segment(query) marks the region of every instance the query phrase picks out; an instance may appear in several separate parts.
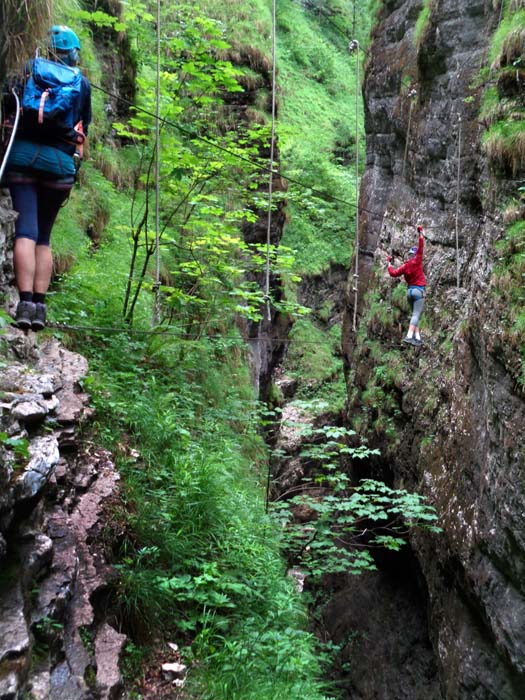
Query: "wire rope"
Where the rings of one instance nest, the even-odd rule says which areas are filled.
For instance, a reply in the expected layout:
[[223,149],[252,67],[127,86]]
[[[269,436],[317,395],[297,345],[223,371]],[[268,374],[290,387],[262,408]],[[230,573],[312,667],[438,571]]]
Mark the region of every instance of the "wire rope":
[[359,277],[359,208],[358,204],[359,200],[359,100],[360,78],[360,63],[359,42],[354,38],[349,47],[350,51],[356,51],[356,69],[355,104],[355,142],[356,146],[355,161],[355,194],[356,198],[355,239],[355,249],[354,253],[355,261],[355,269],[353,277],[354,304],[353,317],[353,331],[356,332],[357,328],[358,293]]
[[[351,39],[351,36],[354,37],[356,32],[356,7],[354,1],[353,6],[352,35],[350,35],[339,27],[336,23],[331,20],[330,15],[323,11],[321,7],[317,6],[313,8],[315,13],[323,17],[328,25],[332,27],[340,36],[347,40],[347,41]],[[369,56],[370,52],[360,46],[360,50],[364,53]],[[299,0],[299,4],[303,4],[304,0]]]
[[461,115],[458,115],[458,129],[457,162],[457,175],[456,198],[455,230],[456,258],[456,267],[457,287],[458,291],[460,287],[460,272],[459,249],[459,211],[460,189],[461,161],[461,151],[462,129],[462,122]]
[[[193,139],[202,142],[235,158],[249,164],[255,169],[265,173],[268,172],[268,167],[265,165],[240,154],[207,138],[203,137],[180,125],[165,118],[161,117],[160,123],[174,128]],[[278,176],[286,180],[290,183],[294,184],[325,201],[336,202],[351,208],[355,210],[356,204],[337,196],[312,187],[306,183],[288,174],[284,171],[280,169],[273,169],[273,175]],[[145,114],[156,119],[156,114],[144,108],[135,106],[131,101],[115,94],[96,84],[91,83],[92,87],[100,91],[116,100],[124,103],[141,113]],[[388,219],[400,223],[399,217],[385,216],[384,212],[375,211],[359,205],[359,212],[365,212],[374,216]],[[434,226],[425,226],[426,229],[437,228],[441,228],[441,224]],[[404,220],[402,222],[410,225],[418,223]]]
[[265,295],[267,319],[271,323],[270,277],[270,262],[271,240],[273,189],[275,146],[276,120],[276,73],[277,51],[276,45],[277,41],[276,33],[277,25],[277,19],[276,0],[273,0],[272,13],[272,84],[271,107],[271,129],[270,158],[268,196],[267,228],[266,243]]
[[[277,19],[277,13],[276,0],[273,0],[272,5],[272,84],[271,107],[271,133],[268,201],[267,225],[266,256],[265,291],[267,321],[271,323],[270,279],[270,260],[271,238],[272,210],[273,181],[274,173],[275,137],[276,105],[276,71],[277,51],[276,47]],[[268,513],[270,500],[270,492],[272,476],[272,460],[268,458],[265,504],[265,512]]]
[[157,16],[156,39],[157,56],[156,57],[156,98],[155,141],[155,280],[153,288],[154,294],[154,306],[153,321],[154,325],[158,325],[160,318],[160,109],[161,87],[160,83],[161,63],[161,1],[157,0]]
[[14,141],[17,132],[20,115],[20,101],[15,89],[14,88],[11,90],[16,102],[17,107],[16,111],[15,120],[13,127],[12,133],[0,168],[0,181],[2,180],[6,166]]
[[401,178],[404,179],[405,168],[407,160],[408,152],[410,137],[411,124],[412,112],[415,98],[417,97],[417,92],[414,88],[409,92],[410,103],[408,121],[406,140],[402,170]]
[[302,345],[319,345],[319,340],[308,340],[290,337],[254,337],[241,335],[236,338],[229,339],[216,334],[209,334],[203,333],[197,338],[184,337],[172,326],[167,328],[159,326],[154,329],[140,329],[125,327],[121,327],[86,325],[77,325],[53,322],[47,322],[46,327],[54,330],[81,333],[120,334],[140,336],[163,336],[174,337],[181,342],[198,343],[204,339],[213,341],[222,342],[229,340],[236,342],[240,341],[257,343],[262,342],[270,343],[275,342],[291,343]]

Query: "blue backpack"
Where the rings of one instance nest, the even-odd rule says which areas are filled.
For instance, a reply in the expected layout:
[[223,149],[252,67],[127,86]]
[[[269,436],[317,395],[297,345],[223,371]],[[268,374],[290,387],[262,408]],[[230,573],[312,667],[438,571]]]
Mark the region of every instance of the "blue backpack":
[[22,100],[22,109],[24,116],[39,124],[61,128],[68,130],[74,127],[74,107],[80,100],[82,79],[80,69],[67,66],[63,64],[38,57],[32,61],[30,74],[25,85]]

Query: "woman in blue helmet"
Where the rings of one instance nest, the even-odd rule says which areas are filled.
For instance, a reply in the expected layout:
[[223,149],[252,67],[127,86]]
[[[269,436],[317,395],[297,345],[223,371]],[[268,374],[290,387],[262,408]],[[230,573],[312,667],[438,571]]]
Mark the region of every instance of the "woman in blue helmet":
[[[85,139],[91,119],[91,89],[88,81],[82,74],[79,94],[75,96],[72,107],[74,128],[66,128],[60,123],[39,124],[33,116],[22,111],[19,128],[6,167],[6,181],[10,190],[13,206],[19,215],[15,224],[14,267],[16,283],[20,299],[16,312],[16,323],[21,329],[38,331],[45,327],[46,313],[46,295],[52,275],[52,254],[50,246],[51,231],[60,208],[69,196],[76,175],[75,158]],[[54,25],[49,32],[49,60],[74,68],[79,63],[80,42],[74,31],[64,25]],[[32,69],[31,61],[27,70],[26,80]]]

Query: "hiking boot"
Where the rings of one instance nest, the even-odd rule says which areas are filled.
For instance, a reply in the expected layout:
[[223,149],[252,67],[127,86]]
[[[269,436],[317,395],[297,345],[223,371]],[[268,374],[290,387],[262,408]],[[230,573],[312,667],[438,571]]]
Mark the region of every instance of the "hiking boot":
[[37,332],[41,330],[45,327],[46,321],[46,305],[42,303],[38,303],[34,304],[35,308],[31,326],[33,331]]
[[409,344],[414,345],[414,338],[410,337],[406,336],[408,337],[403,338],[402,342]]
[[29,330],[32,326],[32,324],[35,312],[35,303],[28,301],[20,301],[17,306],[16,310],[15,321],[18,327],[19,328],[25,331]]
[[413,345],[418,346],[422,346],[423,344],[423,343],[422,339],[413,338]]

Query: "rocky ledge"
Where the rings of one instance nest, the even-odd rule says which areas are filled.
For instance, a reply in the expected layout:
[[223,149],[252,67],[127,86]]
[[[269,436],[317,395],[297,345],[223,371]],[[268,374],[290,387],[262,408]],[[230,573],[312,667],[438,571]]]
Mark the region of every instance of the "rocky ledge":
[[55,340],[45,341],[38,347],[31,333],[28,338],[15,329],[1,335],[0,417],[0,700],[107,700],[120,697],[122,684],[119,672],[119,659],[126,637],[113,628],[96,609],[112,575],[102,542],[104,506],[117,491],[118,477],[109,453],[78,437],[79,430],[92,415],[88,395],[82,392],[80,383],[88,368],[85,358],[65,349]]

